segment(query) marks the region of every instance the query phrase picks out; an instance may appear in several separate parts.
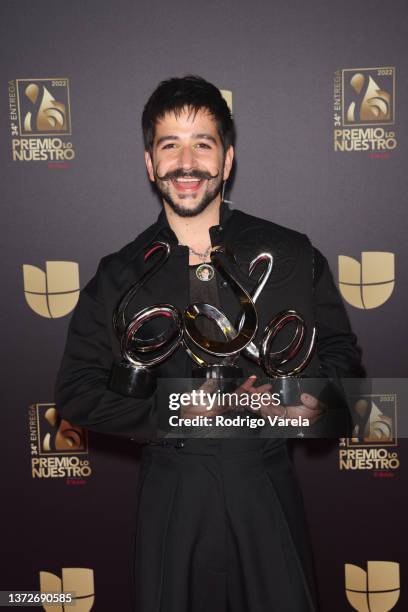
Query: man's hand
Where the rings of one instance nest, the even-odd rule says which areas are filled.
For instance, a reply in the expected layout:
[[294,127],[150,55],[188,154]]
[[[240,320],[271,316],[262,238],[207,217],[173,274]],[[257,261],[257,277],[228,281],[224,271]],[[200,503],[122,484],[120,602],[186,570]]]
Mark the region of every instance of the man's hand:
[[[191,395],[191,403],[180,407],[180,416],[183,417],[192,418],[195,416],[206,416],[211,417],[220,415],[230,410],[230,407],[221,405],[215,402],[211,409],[209,402],[205,400],[199,403],[193,403],[193,398]],[[218,386],[216,379],[208,379],[196,391],[203,391],[210,394],[216,393]]]
[[[261,394],[270,393],[272,389],[272,385],[268,383],[255,387],[256,375],[252,375],[233,391],[234,394],[232,402],[227,404],[215,402],[211,409],[208,400],[193,405],[193,401],[189,404],[180,408],[180,417],[206,416],[210,417],[220,415],[229,411],[242,412],[247,411],[264,417],[275,416],[287,418],[307,418],[312,425],[319,419],[326,408],[324,404],[310,394],[302,393],[300,397],[301,404],[293,406],[273,405],[271,396],[271,402],[263,405],[258,409],[251,407],[251,402],[240,402],[240,398],[244,395]],[[210,394],[216,393],[218,388],[218,381],[215,379],[209,379],[199,387],[198,391],[203,391]]]
[[[250,405],[244,409],[260,415],[264,417],[273,416],[277,416],[285,418],[307,418],[311,425],[315,423],[327,409],[325,405],[312,395],[303,392],[300,397],[301,404],[293,406],[275,405],[271,402],[270,404],[262,404],[259,409],[252,408]],[[248,381],[252,379],[251,386],[245,387],[252,393],[263,393],[268,392],[272,389],[272,385],[268,384],[261,385],[257,388],[253,386],[256,376],[249,378],[241,387],[244,387]]]
[[[259,394],[267,393],[272,389],[272,385],[268,383],[255,387],[254,384],[256,380],[256,375],[251,375],[240,386],[236,388],[234,392],[237,395],[237,399],[230,405],[230,409],[232,409],[238,412],[243,412],[249,408],[244,402],[240,403],[240,398],[245,395],[251,395],[255,393]],[[258,412],[260,411],[253,410],[253,412]]]
[[[271,396],[271,402],[262,406],[258,409],[252,408],[250,402],[248,406],[242,407],[238,403],[234,408],[238,411],[243,411],[247,410],[265,417],[270,416],[276,416],[287,418],[297,418],[302,417],[308,419],[310,424],[315,423],[326,409],[326,406],[316,398],[310,394],[302,393],[300,397],[301,404],[294,406],[273,405]],[[235,392],[239,396],[246,393],[251,395],[252,393],[262,394],[271,392],[273,385],[268,383],[255,387],[256,375],[252,375],[241,385],[237,388]]]
[[[238,387],[230,393],[236,394],[237,397],[233,396],[231,403],[219,403],[215,402],[211,409],[207,400],[198,404],[189,404],[180,408],[180,417],[208,416],[210,417],[220,415],[226,412],[233,411],[242,412],[248,408],[240,406],[240,397],[244,395],[250,395],[253,393],[266,393],[271,389],[271,385],[267,383],[256,388],[253,386],[256,379],[255,375],[249,377]],[[217,379],[208,379],[197,391],[203,391],[210,394],[216,393],[218,388],[218,383]]]

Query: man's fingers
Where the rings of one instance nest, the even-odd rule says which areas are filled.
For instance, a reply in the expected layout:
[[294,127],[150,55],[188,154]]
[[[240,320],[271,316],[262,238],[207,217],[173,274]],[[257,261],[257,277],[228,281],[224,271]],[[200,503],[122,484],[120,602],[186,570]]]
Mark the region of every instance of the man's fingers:
[[251,375],[248,379],[243,382],[237,389],[236,391],[251,392],[253,389],[253,385],[256,379],[256,375]]
[[214,391],[218,386],[218,380],[209,378],[199,387],[198,391],[210,392],[214,392]]
[[306,393],[302,393],[300,397],[300,399],[303,405],[310,409],[315,410],[322,409],[322,407],[318,399]]
[[256,391],[255,392],[262,394],[263,393],[269,392],[272,388],[272,384],[268,383],[265,383],[265,384],[252,388]]

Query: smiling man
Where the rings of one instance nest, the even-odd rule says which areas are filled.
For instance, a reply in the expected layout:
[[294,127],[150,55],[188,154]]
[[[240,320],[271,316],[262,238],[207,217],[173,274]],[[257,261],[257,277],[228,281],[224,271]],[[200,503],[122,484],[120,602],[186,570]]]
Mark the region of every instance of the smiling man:
[[[157,90],[152,96],[145,108],[142,120],[145,143],[145,160],[150,180],[155,183],[162,199],[167,221],[177,237],[179,244],[187,244],[190,249],[190,264],[202,263],[209,260],[211,245],[208,228],[219,224],[222,185],[230,175],[234,154],[233,146],[234,132],[233,123],[227,106],[216,87],[213,92],[205,90],[206,85],[195,79],[185,79],[185,87],[190,86],[190,104],[174,108],[176,91],[172,92],[171,88],[177,89],[177,79]],[[218,105],[218,121],[210,109],[214,104]],[[212,95],[213,99],[208,101],[209,107],[202,105],[203,99]]]
[[[260,334],[274,314],[292,307],[301,312],[309,328],[318,327],[317,351],[303,374],[310,376],[351,376],[358,370],[361,356],[325,258],[312,245],[305,235],[229,207],[221,199],[223,185],[231,173],[234,157],[234,126],[228,106],[215,86],[199,77],[189,76],[161,82],[146,104],[142,117],[147,174],[157,189],[163,206],[156,222],[119,251],[103,258],[93,279],[84,287],[70,324],[65,352],[57,380],[56,401],[62,417],[71,422],[100,432],[125,436],[143,443],[135,540],[134,571],[134,612],[309,612],[317,610],[311,551],[304,515],[302,498],[284,437],[269,439],[253,435],[242,438],[158,438],[158,414],[161,408],[156,392],[146,399],[123,396],[110,386],[110,374],[113,364],[122,358],[120,347],[111,322],[113,312],[122,296],[146,271],[145,255],[156,240],[168,243],[171,253],[165,262],[139,291],[132,302],[132,313],[157,302],[171,304],[183,312],[190,303],[203,302],[215,306],[237,325],[242,313],[233,287],[214,267],[209,253],[219,245],[236,256],[232,274],[251,292],[256,281],[248,273],[248,265],[258,254],[268,251],[274,256],[273,271],[256,303],[259,325],[255,342],[259,346]],[[322,415],[323,404],[315,397],[303,392],[299,404],[291,406],[269,405],[263,409],[264,415],[295,418],[301,415],[316,423]],[[191,378],[193,362],[182,345],[155,370],[158,378]],[[236,395],[271,392],[271,384],[255,386],[256,379],[264,375],[261,367],[240,354],[237,363],[245,373]],[[210,411],[204,406],[184,406],[183,416],[220,415],[225,407],[216,404]],[[198,323],[204,337],[224,339],[215,323],[200,316]],[[203,385],[209,391],[213,390],[211,381]]]
[[193,217],[199,215],[211,204],[218,203],[222,182],[228,179],[233,161],[233,149],[232,144],[225,150],[212,115],[209,111],[202,109],[195,110],[181,109],[178,113],[168,112],[157,123],[154,140],[145,153],[146,164],[150,179],[156,183],[166,205],[166,212],[170,213],[169,206],[174,214],[180,217]]

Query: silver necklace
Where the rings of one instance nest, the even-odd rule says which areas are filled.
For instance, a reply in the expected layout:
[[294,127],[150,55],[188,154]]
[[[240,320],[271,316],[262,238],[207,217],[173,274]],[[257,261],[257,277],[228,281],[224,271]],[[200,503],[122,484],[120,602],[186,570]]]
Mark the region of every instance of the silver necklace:
[[215,272],[213,266],[209,263],[205,263],[205,259],[207,258],[213,246],[210,244],[205,251],[201,253],[196,251],[191,247],[187,245],[183,245],[179,243],[180,246],[184,246],[188,248],[190,253],[195,255],[201,259],[203,263],[199,265],[196,269],[195,273],[198,280],[205,282],[211,281],[214,276]]
[[208,256],[211,250],[212,246],[211,244],[208,246],[206,250],[202,253],[196,251],[191,247],[187,245],[183,245],[180,243],[179,242],[179,246],[184,246],[188,248],[190,253],[191,253],[197,256],[204,261]]

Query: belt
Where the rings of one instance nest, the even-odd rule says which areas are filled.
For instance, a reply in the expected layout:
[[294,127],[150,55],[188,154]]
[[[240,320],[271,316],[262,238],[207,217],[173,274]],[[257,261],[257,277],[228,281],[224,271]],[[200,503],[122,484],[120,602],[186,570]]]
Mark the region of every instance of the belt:
[[183,439],[174,439],[170,440],[162,439],[160,440],[148,440],[143,443],[143,446],[153,446],[166,447],[175,448],[180,449],[178,448],[183,448],[185,444],[185,440]]
[[[183,439],[181,438],[163,438],[153,440],[148,439],[144,439],[143,442],[139,442],[144,448],[170,449],[174,449],[178,450],[182,449],[188,453],[199,454],[219,454],[239,454],[251,451],[261,452],[268,447],[268,439],[227,439],[223,440],[218,438],[213,439],[211,438],[206,439],[192,438]],[[282,438],[276,446],[277,447],[285,446],[286,441]]]

